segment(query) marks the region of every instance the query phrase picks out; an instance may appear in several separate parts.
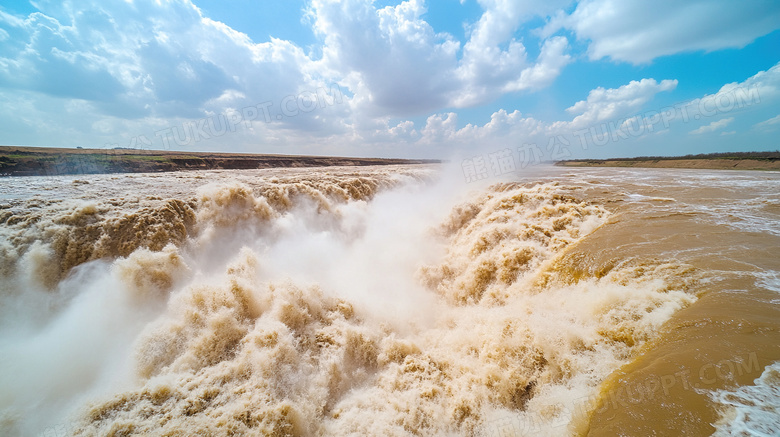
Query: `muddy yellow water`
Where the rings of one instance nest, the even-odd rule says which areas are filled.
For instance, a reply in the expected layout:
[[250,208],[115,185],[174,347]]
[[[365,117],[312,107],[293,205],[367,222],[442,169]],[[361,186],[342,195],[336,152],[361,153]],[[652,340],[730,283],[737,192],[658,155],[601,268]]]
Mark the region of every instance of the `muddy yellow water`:
[[502,178],[466,184],[456,168],[429,166],[388,166],[356,168],[282,169],[3,179],[0,189],[0,429],[2,435],[281,435],[474,436],[569,435],[772,435],[778,430],[780,365],[780,173],[765,172],[640,169],[576,169],[536,167]]
[[696,271],[697,280],[687,288],[698,297],[696,302],[674,314],[654,338],[637,351],[637,355],[604,381],[588,422],[579,431],[584,435],[711,435],[724,407],[712,400],[711,392],[751,384],[767,366],[780,360],[780,308],[778,304],[777,273],[780,268],[780,240],[777,233],[780,216],[776,175],[736,173],[668,172],[634,172],[647,179],[641,184],[624,184],[621,193],[629,193],[629,200],[603,192],[591,195],[605,202],[614,202],[612,219],[565,255],[568,266],[579,266],[575,259],[584,259],[588,269],[609,268],[614,261],[632,257],[653,258],[683,262]]

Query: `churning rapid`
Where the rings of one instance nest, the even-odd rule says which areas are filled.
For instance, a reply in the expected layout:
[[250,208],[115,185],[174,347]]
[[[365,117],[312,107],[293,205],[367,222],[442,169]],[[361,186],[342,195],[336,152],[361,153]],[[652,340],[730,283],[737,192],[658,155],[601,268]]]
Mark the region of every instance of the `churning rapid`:
[[355,168],[283,169],[3,179],[0,199],[0,434],[9,436],[244,435],[314,436],[347,435],[405,436],[648,435],[671,429],[678,435],[723,435],[778,430],[780,369],[780,173],[538,167],[506,179],[467,184],[453,171],[432,166],[386,166]]

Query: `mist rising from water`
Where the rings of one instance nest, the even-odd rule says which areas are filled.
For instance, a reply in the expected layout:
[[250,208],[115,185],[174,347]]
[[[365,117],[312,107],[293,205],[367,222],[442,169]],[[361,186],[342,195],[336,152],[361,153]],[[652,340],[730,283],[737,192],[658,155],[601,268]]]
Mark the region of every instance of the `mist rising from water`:
[[116,184],[99,178],[86,185],[84,198],[62,202],[36,199],[18,203],[4,219],[3,280],[0,387],[0,428],[7,434],[31,435],[61,424],[77,435],[166,433],[176,435],[261,432],[297,435],[375,435],[492,433],[508,420],[552,436],[581,425],[583,411],[559,407],[594,395],[600,381],[626,360],[672,313],[693,301],[684,291],[670,289],[664,281],[675,269],[627,265],[602,276],[573,278],[567,267],[557,262],[567,249],[604,223],[611,214],[603,207],[572,197],[558,184],[464,184],[458,171],[404,168],[273,171],[263,176],[213,173],[213,182],[156,175],[147,189],[101,198],[101,184]]

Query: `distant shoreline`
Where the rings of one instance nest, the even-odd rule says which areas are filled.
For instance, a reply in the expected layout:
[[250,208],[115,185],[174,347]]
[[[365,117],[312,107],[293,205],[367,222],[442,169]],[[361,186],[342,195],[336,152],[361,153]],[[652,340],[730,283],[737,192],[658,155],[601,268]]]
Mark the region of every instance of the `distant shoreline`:
[[691,155],[679,157],[648,157],[626,158],[566,160],[555,162],[555,166],[572,167],[626,167],[649,168],[712,169],[753,170],[780,170],[780,152],[736,152],[734,153],[719,153],[700,155]]
[[554,164],[558,166],[571,167],[615,167],[656,168],[704,169],[759,170],[780,170],[780,161],[738,160],[720,160],[698,159],[696,160],[661,160],[623,161],[605,160],[573,161],[559,161]]
[[343,157],[203,152],[188,152],[130,149],[88,149],[0,146],[0,176],[43,176],[89,174],[166,172],[186,170],[243,169],[277,168],[282,167],[314,167],[422,164],[440,163],[440,160],[424,159],[363,158]]

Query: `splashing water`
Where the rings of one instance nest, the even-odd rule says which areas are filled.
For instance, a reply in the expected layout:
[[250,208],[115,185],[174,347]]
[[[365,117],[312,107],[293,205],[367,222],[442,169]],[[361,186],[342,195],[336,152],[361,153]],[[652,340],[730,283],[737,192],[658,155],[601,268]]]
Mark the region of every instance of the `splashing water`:
[[43,191],[33,196],[10,196],[0,210],[2,303],[0,307],[0,429],[4,435],[34,435],[62,425],[73,435],[525,435],[559,435],[579,432],[606,377],[634,357],[672,315],[697,301],[689,286],[696,276],[685,262],[629,257],[614,260],[609,269],[593,269],[572,250],[614,217],[607,202],[576,194],[577,186],[556,182],[502,182],[487,186],[458,186],[431,167],[351,168],[96,176],[76,188],[53,178],[29,178]]

